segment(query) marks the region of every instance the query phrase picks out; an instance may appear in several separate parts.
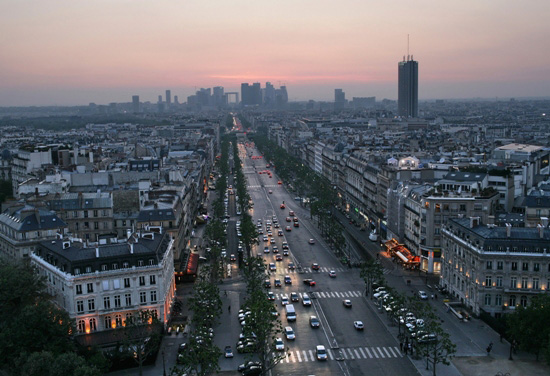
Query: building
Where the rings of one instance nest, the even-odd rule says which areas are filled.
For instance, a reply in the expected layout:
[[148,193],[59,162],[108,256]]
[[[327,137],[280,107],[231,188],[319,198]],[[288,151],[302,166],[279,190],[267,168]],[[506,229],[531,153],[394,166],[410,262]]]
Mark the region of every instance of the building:
[[166,102],[166,106],[169,107],[171,106],[171,90],[166,90],[165,92]]
[[483,311],[497,318],[504,313],[512,311],[519,305],[527,306],[533,296],[547,291],[550,287],[550,234],[547,217],[537,228],[515,227],[509,224],[504,227],[483,224],[477,216],[468,218],[454,218],[449,220],[442,230],[442,261],[441,286],[447,289],[452,296],[458,299],[478,316]]
[[345,106],[345,101],[346,103],[345,96],[345,91],[344,93],[342,89],[335,89],[335,98],[334,109],[337,110],[342,110]]
[[418,62],[413,60],[412,56],[409,58],[398,63],[398,115],[404,117],[418,117]]
[[258,106],[262,104],[261,92],[261,88],[260,83],[255,83],[251,85],[247,83],[241,83],[241,100],[242,98],[241,104],[244,106],[249,106],[258,105]]
[[[47,290],[53,297],[53,301],[76,321],[77,335],[108,331],[125,325],[126,319],[142,310],[156,311],[160,321],[166,325],[171,315],[171,306],[175,296],[175,284],[172,245],[173,241],[169,235],[150,232],[135,233],[121,242],[113,241],[112,243],[89,248],[82,243],[64,239],[41,242],[31,257],[40,275],[46,278]],[[117,337],[111,336],[110,342],[115,341]],[[109,336],[102,336],[103,340]]]
[[134,113],[139,113],[140,111],[140,104],[139,97],[138,95],[134,95],[133,97],[132,95],[132,109]]

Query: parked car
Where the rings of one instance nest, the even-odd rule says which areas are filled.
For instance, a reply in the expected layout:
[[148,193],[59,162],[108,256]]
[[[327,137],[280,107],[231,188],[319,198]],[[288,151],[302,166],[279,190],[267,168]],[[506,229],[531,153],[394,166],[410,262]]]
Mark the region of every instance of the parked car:
[[233,358],[234,355],[232,350],[231,346],[226,346],[224,352],[225,359],[226,358]]

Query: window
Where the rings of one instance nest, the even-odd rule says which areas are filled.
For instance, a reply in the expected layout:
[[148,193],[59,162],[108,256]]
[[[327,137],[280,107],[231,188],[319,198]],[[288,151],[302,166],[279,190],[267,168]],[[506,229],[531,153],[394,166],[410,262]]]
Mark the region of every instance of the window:
[[539,278],[533,278],[533,283],[532,287],[533,289],[538,290],[540,288],[539,285]]
[[460,204],[460,206],[459,210],[463,212],[467,211],[466,210],[466,205],[464,204]]
[[80,273],[80,268],[75,268],[74,270],[74,274],[77,275],[81,274]]
[[87,222],[84,222],[84,229],[89,229],[89,222],[85,221]]
[[101,266],[101,270],[104,271],[108,270],[107,269],[107,265],[106,264],[102,264]]
[[121,306],[121,296],[119,295],[115,295],[114,298],[114,307],[116,308],[120,308]]
[[77,331],[80,333],[84,333],[86,329],[85,321],[83,320],[79,320],[77,326]]
[[108,229],[109,227],[108,222],[103,222],[103,229]]
[[84,212],[84,218],[88,218],[88,212],[86,209]]
[[493,268],[493,266],[492,261],[487,261],[486,264],[486,269],[488,270],[492,270]]
[[93,293],[94,289],[93,291],[93,283],[87,283],[87,292],[89,293]]
[[76,285],[76,293],[77,295],[82,294],[82,285],[78,284],[80,285]]
[[82,300],[78,300],[76,303],[77,307],[77,312],[81,313],[84,312],[84,302]]
[[154,259],[149,259],[149,264],[150,266],[154,265]]
[[497,261],[497,270],[503,270],[503,261]]
[[132,313],[126,313],[126,323],[132,319]]
[[509,300],[509,305],[510,307],[514,307],[516,304],[516,299],[515,295],[510,295]]
[[522,277],[521,284],[521,288],[524,289],[528,288],[528,278],[526,277]]
[[152,303],[156,303],[157,299],[157,294],[156,290],[154,290],[150,292],[150,299]]
[[495,305],[498,306],[502,306],[502,295],[496,295],[495,298]]
[[511,277],[510,280],[510,288],[514,288],[513,289],[517,288],[517,277]]
[[111,307],[110,301],[110,297],[104,297],[104,309],[110,309]]
[[145,278],[144,276],[140,276],[139,278],[139,282],[140,286],[145,286]]
[[517,263],[518,262],[511,262],[511,269],[512,271],[516,271],[518,266]]
[[490,306],[491,304],[491,295],[489,294],[485,294],[485,304],[486,306]]
[[501,276],[497,276],[496,279],[496,287],[502,287],[503,279],[503,277]]
[[527,305],[527,297],[525,296],[521,296],[520,300],[520,304],[522,307],[526,307]]
[[119,289],[120,287],[120,280],[118,279],[114,279],[113,282],[113,288],[115,289]]
[[89,299],[88,302],[88,310],[91,311],[95,310],[95,299]]
[[124,278],[124,286],[125,288],[129,288],[130,286],[130,278]]
[[534,263],[533,269],[535,272],[539,272],[540,270],[540,263]]
[[97,230],[99,229],[99,222],[95,221],[94,222],[94,229]]
[[118,263],[113,263],[112,265],[112,269],[115,270],[119,269],[118,268]]
[[489,288],[492,287],[492,276],[486,276],[485,283],[485,287]]
[[131,299],[131,294],[125,294],[125,300],[126,306],[130,306],[132,304]]
[[150,285],[152,285],[156,284],[156,276],[154,275],[150,275]]
[[138,260],[138,266],[144,266],[144,261],[142,260]]
[[146,292],[140,292],[140,302],[141,304],[145,304],[147,301]]
[[91,273],[92,271],[91,266],[87,266],[86,269],[85,267],[86,273]]
[[78,218],[78,211],[73,211],[73,218]]
[[117,314],[116,316],[115,314],[115,321],[116,327],[121,327],[122,325],[122,316],[121,314]]
[[94,217],[98,217],[98,210],[94,210],[93,213]]
[[91,332],[97,331],[97,322],[95,318],[91,318],[89,321],[90,329]]
[[522,270],[524,271],[528,271],[529,269],[529,263],[527,262],[523,262],[522,265]]
[[104,329],[111,329],[111,324],[112,326],[111,321],[111,316],[105,316],[104,319]]

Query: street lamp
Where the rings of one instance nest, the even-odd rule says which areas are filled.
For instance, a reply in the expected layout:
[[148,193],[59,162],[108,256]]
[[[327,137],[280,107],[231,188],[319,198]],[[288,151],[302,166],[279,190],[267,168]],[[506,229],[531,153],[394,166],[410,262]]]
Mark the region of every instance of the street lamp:
[[162,352],[163,366],[163,376],[166,376],[165,361],[165,353],[163,348]]

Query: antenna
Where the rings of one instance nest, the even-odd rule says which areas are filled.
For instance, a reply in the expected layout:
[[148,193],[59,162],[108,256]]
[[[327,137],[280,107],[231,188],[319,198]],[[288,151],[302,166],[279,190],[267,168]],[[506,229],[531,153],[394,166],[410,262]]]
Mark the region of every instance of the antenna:
[[407,57],[411,56],[409,54],[409,34],[407,34]]

